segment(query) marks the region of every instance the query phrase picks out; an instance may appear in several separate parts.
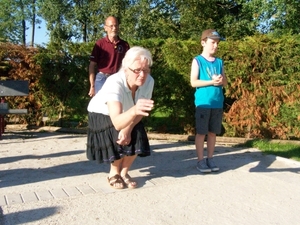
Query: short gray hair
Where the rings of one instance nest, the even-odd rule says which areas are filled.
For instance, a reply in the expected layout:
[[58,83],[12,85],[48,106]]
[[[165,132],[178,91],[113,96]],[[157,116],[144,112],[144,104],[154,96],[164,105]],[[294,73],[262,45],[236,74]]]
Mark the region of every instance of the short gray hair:
[[148,63],[148,66],[151,67],[153,63],[152,56],[149,50],[139,46],[133,46],[135,47],[131,47],[126,53],[125,56],[122,61],[122,69],[128,68],[133,62],[139,59],[144,60],[142,59],[146,59]]

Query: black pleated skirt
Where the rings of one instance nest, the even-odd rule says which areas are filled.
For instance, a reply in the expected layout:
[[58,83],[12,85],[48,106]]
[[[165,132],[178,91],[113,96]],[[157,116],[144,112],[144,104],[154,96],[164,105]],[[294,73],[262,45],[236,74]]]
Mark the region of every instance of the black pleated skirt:
[[109,116],[98,113],[93,113],[89,112],[88,115],[87,147],[87,158],[90,160],[95,160],[99,163],[111,163],[115,161],[120,159],[125,156],[131,156],[136,154],[139,156],[144,157],[150,155],[150,147],[148,138],[143,123],[140,121],[133,129],[131,135],[131,142],[125,146],[121,146],[116,143],[118,139],[118,133],[120,132],[115,129]]

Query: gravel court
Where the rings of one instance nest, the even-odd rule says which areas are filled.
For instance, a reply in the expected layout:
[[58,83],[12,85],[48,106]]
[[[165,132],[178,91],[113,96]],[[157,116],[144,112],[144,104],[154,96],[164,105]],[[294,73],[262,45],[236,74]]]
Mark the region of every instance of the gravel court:
[[85,154],[86,136],[77,134],[55,133],[34,133],[18,135],[12,134],[4,135],[4,139],[0,141],[0,206],[3,214],[0,220],[0,224],[114,224],[118,223],[129,224],[267,224],[293,224],[300,219],[298,211],[298,205],[300,198],[299,186],[300,182],[300,166],[299,162],[269,155],[264,155],[256,149],[233,148],[229,145],[217,145],[215,159],[221,169],[219,173],[203,175],[196,170],[196,155],[193,142],[179,142],[167,140],[150,140],[153,153],[150,157],[138,158],[133,165],[131,175],[137,178],[139,188],[132,190],[116,190],[109,187],[106,180],[108,165],[99,164],[87,161]]

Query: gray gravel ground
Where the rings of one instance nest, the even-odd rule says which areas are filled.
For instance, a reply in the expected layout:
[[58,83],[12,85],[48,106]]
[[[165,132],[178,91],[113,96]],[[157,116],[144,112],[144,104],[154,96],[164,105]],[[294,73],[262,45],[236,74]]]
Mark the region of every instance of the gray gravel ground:
[[88,161],[85,154],[86,136],[81,134],[64,134],[55,132],[35,133],[5,133],[0,143],[0,225],[30,224],[65,225],[123,224],[128,225],[169,225],[218,224],[227,225],[278,224],[283,225],[300,224],[299,204],[300,200],[300,163],[295,161],[269,155],[264,155],[255,148],[237,148],[227,144],[218,143],[215,154],[215,160],[220,168],[220,172],[204,175],[199,173],[196,169],[196,154],[193,142],[182,142],[167,140],[151,140],[152,156],[144,158],[137,158],[131,170],[131,176],[136,178],[139,184],[139,188],[132,190],[127,189],[117,190],[110,188],[106,179],[109,166]]

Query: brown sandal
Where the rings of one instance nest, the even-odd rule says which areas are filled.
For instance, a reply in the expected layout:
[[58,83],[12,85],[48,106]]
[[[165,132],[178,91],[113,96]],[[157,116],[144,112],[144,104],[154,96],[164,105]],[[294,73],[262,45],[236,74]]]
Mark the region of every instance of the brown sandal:
[[124,184],[123,180],[120,175],[116,174],[115,176],[108,178],[110,177],[107,177],[109,185],[114,188],[117,189],[122,189],[124,188]]
[[131,178],[129,174],[126,174],[126,175],[122,177],[122,178],[124,182],[127,187],[132,189],[137,187],[137,182],[136,182]]

